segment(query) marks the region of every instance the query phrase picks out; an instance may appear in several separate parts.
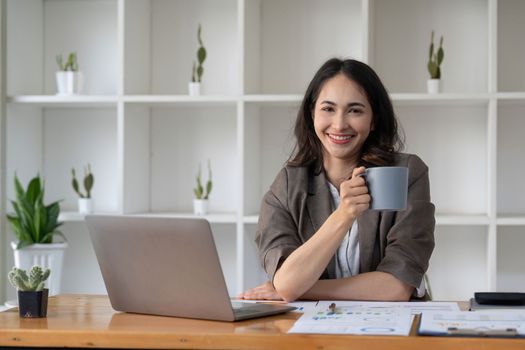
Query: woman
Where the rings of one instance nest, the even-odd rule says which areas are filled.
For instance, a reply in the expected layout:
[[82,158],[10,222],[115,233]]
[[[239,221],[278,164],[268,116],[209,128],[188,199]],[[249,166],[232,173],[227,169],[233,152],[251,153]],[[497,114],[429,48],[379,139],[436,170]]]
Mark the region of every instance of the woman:
[[[392,105],[386,90],[375,72],[366,64],[353,60],[330,59],[318,71],[309,85],[298,114],[295,126],[296,146],[288,163],[277,176],[262,202],[256,239],[261,262],[271,281],[238,295],[245,299],[283,299],[288,302],[298,299],[325,299],[402,301],[424,296],[423,278],[434,246],[434,206],[430,201],[428,168],[416,155],[398,153],[402,146]],[[371,199],[364,179],[361,175],[367,167],[392,165],[409,167],[409,184],[407,209],[399,212],[384,212],[367,210]]]

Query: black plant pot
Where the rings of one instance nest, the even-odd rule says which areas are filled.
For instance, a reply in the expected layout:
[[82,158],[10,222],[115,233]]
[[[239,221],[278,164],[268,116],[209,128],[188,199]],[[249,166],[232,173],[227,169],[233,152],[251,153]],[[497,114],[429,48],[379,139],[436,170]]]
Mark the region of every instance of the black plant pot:
[[36,291],[18,291],[18,295],[19,313],[21,317],[31,318],[35,318],[46,317],[47,315],[48,294],[49,290],[44,288],[42,291],[34,292]]

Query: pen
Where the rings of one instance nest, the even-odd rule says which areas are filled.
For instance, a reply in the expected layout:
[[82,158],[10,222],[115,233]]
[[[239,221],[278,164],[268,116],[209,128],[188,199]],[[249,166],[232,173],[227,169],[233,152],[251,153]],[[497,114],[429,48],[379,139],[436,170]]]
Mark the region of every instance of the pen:
[[450,335],[474,336],[489,336],[487,337],[493,336],[497,337],[498,336],[509,336],[511,337],[519,335],[515,328],[493,329],[475,329],[452,327],[448,327],[447,332]]
[[329,308],[329,313],[327,314],[334,314],[336,310],[336,305],[335,303],[331,303],[328,308]]

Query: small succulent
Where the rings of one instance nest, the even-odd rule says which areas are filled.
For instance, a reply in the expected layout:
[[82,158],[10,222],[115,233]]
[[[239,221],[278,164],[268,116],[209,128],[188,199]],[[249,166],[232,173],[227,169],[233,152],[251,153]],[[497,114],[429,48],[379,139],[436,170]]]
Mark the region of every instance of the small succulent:
[[31,268],[28,276],[27,272],[23,269],[20,269],[15,267],[9,272],[8,277],[11,284],[16,288],[21,291],[40,291],[44,288],[44,284],[50,274],[50,269],[43,270],[40,266],[36,265]]
[[197,35],[198,43],[199,43],[199,47],[197,51],[197,62],[193,61],[192,76],[192,82],[201,82],[202,75],[204,70],[202,65],[206,58],[207,54],[206,49],[204,48],[201,36],[201,25],[199,24]]
[[201,174],[201,166],[199,163],[199,168],[198,173],[196,177],[196,181],[197,185],[194,189],[195,198],[198,199],[208,199],[211,191],[212,189],[212,174],[210,161],[208,159],[208,179],[206,183],[206,188],[204,189],[202,185]]
[[431,33],[431,41],[429,51],[429,58],[427,66],[431,79],[441,79],[441,73],[440,66],[444,58],[443,41],[443,35],[440,39],[439,47],[436,53],[434,53],[434,30]]
[[78,68],[77,56],[75,52],[71,52],[68,56],[67,60],[64,65],[62,54],[57,55],[56,57],[56,61],[58,65],[60,71],[70,71],[74,72],[78,71],[79,67]]
[[90,166],[89,164],[85,167],[84,172],[84,176],[83,183],[85,190],[85,194],[79,190],[79,184],[76,178],[76,173],[74,168],[72,168],[72,186],[74,190],[78,195],[81,198],[91,198],[91,191],[93,187],[94,181],[94,177],[91,171]]

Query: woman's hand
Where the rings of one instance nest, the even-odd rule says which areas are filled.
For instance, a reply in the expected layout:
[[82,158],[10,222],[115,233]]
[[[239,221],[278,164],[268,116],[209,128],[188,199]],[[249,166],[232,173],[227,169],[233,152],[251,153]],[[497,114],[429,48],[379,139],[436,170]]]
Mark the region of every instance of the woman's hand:
[[371,198],[368,192],[368,187],[366,186],[366,182],[363,176],[358,175],[365,173],[365,167],[354,168],[352,173],[352,177],[348,180],[342,182],[340,186],[340,202],[337,210],[352,222],[363,212],[369,208]]
[[277,293],[275,289],[270,282],[271,281],[266,281],[266,282],[256,287],[249,289],[244,292],[237,295],[236,298],[240,299],[259,300],[283,300],[281,296]]

